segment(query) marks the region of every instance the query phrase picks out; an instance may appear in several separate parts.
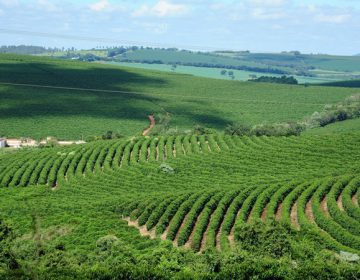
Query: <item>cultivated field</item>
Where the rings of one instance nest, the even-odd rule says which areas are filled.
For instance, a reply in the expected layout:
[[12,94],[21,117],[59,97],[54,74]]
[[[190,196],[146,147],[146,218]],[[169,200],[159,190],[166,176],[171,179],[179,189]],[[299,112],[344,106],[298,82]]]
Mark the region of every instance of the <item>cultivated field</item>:
[[[213,249],[221,254],[235,250],[237,244],[243,244],[242,230],[253,221],[271,226],[273,222],[289,227],[288,235],[307,240],[307,248],[296,247],[297,240],[291,250],[295,255],[288,258],[286,253],[277,252],[279,260],[274,259],[269,265],[305,260],[303,255],[308,249],[306,261],[319,257],[311,247],[315,245],[318,252],[327,249],[336,252],[344,251],[358,254],[360,250],[359,198],[360,176],[359,134],[335,134],[330,138],[326,136],[276,137],[232,137],[215,134],[160,137],[142,137],[126,141],[101,141],[81,146],[20,151],[13,155],[0,156],[1,214],[12,218],[12,224],[25,244],[32,244],[32,219],[36,220],[42,243],[49,255],[59,243],[66,250],[64,255],[75,261],[82,255],[87,255],[86,266],[98,262],[94,246],[101,238],[111,235],[127,249],[116,253],[123,257],[133,258],[136,264],[148,256],[153,256],[152,249],[161,248],[165,254],[180,246],[196,252]],[[200,256],[198,266],[184,260],[178,265],[194,269],[192,276],[209,271],[199,264],[204,261]],[[299,268],[283,272],[292,275],[303,271],[305,263],[299,262]],[[155,261],[154,266],[161,266],[160,262]],[[224,263],[224,271],[230,268]]]
[[[108,129],[126,136],[140,134],[148,124],[147,115],[154,112],[157,119],[160,114],[170,113],[171,117],[170,127],[181,131],[191,129],[197,124],[222,131],[229,123],[238,122],[252,124],[281,122],[295,120],[300,120],[316,111],[322,111],[325,105],[338,102],[359,91],[355,88],[313,87],[250,83],[209,79],[176,74],[81,62],[66,61],[26,56],[0,55],[0,116],[1,120],[0,135],[11,137],[25,137],[42,138],[48,136],[53,136],[63,139],[79,139],[94,135],[101,135]],[[18,84],[35,85],[26,86]]]
[[[349,87],[268,84],[210,79],[159,71],[29,56],[0,55],[0,136],[42,138],[48,136],[74,140],[91,136],[100,136],[110,130],[121,135],[120,139],[98,140],[81,145],[29,148],[15,150],[0,148],[0,279],[325,279],[360,279],[360,163],[359,98],[354,80]],[[308,129],[299,136],[253,136],[246,125],[261,124],[253,135],[262,130],[291,129],[299,135],[301,122],[272,126],[266,124],[305,120]],[[148,136],[140,136],[149,125],[149,118],[153,127]],[[350,85],[345,82],[336,85]]]

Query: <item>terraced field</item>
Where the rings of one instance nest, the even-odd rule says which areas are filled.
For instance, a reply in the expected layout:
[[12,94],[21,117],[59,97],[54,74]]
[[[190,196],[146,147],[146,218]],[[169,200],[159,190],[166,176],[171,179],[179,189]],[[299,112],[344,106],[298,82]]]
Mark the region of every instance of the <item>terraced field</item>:
[[[0,158],[0,184],[2,188],[0,201],[4,204],[3,213],[21,213],[22,202],[15,205],[11,203],[14,193],[21,190],[13,187],[31,187],[23,189],[52,189],[51,197],[70,204],[88,205],[94,197],[103,209],[111,209],[118,218],[115,228],[127,225],[136,228],[141,235],[156,240],[169,240],[176,246],[183,246],[198,252],[213,248],[223,252],[231,251],[237,245],[237,228],[246,223],[257,220],[267,223],[274,221],[289,225],[295,230],[311,232],[321,240],[324,247],[335,251],[360,252],[360,215],[359,200],[360,178],[360,139],[358,134],[335,135],[330,138],[326,136],[279,137],[231,137],[216,135],[189,135],[152,138],[142,137],[119,141],[101,141],[79,146],[37,150],[26,150]],[[43,219],[54,222],[44,208]],[[16,216],[19,228],[23,217]],[[60,214],[52,209],[54,217]]]

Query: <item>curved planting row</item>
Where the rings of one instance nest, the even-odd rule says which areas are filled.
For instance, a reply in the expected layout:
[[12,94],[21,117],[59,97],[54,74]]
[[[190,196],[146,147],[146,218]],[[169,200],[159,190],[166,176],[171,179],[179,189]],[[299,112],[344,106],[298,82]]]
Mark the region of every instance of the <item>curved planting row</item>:
[[352,197],[360,190],[360,177],[351,174],[335,177],[329,177],[311,182],[298,182],[294,181],[283,185],[265,185],[254,187],[247,187],[226,191],[214,190],[192,193],[188,193],[147,200],[135,207],[130,215],[130,219],[138,222],[139,226],[145,225],[148,231],[155,229],[154,236],[173,241],[175,246],[184,246],[199,252],[209,248],[216,248],[220,250],[229,250],[236,245],[236,230],[241,224],[259,220],[266,222],[277,221],[286,224],[298,230],[310,230],[320,236],[326,248],[338,251],[360,252],[360,220],[356,218],[360,209]]
[[126,141],[101,141],[79,146],[74,146],[62,148],[20,151],[18,154],[12,154],[8,165],[5,164],[6,157],[3,158],[0,167],[0,186],[5,187],[10,187],[36,185],[48,185],[53,187],[58,185],[58,183],[74,176],[82,177],[88,174],[101,172],[105,170],[116,170],[128,166],[146,162],[163,161],[172,158],[179,158],[183,156],[198,153],[207,153],[210,151],[219,151],[217,141],[221,142],[221,136],[216,140],[211,136],[194,136],[174,136],[154,138],[143,137]]

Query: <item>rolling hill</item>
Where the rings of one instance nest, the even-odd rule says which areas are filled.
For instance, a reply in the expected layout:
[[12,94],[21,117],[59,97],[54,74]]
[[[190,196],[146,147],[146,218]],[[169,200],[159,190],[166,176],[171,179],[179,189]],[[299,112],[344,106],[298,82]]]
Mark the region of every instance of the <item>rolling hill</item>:
[[223,130],[229,123],[238,122],[253,124],[299,120],[317,111],[321,111],[325,105],[338,102],[359,91],[355,88],[313,87],[262,84],[201,78],[185,75],[90,63],[29,56],[0,55],[0,117],[2,121],[0,135],[10,137],[27,137],[42,138],[48,136],[54,136],[60,139],[79,139],[94,135],[100,135],[109,130],[128,136],[138,134],[148,125],[147,115],[153,112],[159,121],[161,115],[167,114],[171,116],[170,127],[182,131],[192,129],[195,124],[219,130]]

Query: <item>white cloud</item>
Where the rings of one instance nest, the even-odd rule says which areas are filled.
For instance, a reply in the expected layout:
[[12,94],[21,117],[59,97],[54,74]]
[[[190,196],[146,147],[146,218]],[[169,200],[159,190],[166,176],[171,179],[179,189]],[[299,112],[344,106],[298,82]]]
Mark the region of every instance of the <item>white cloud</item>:
[[252,12],[252,17],[256,19],[263,20],[276,20],[281,19],[286,17],[286,15],[284,12],[280,11],[269,11],[264,9],[258,8],[259,9],[254,9]]
[[94,3],[89,6],[90,9],[94,11],[98,12],[102,11],[106,9],[110,6],[110,2],[109,4],[108,0],[101,0],[98,2]]
[[8,7],[15,6],[19,5],[19,1],[17,0],[0,0],[0,4],[1,4]]
[[346,22],[347,21],[351,18],[351,15],[349,14],[343,14],[331,15],[319,14],[315,16],[315,21],[319,22],[332,23],[337,23],[337,24]]
[[149,32],[151,32],[157,34],[165,34],[168,30],[168,25],[166,24],[147,23],[143,23],[142,26]]
[[188,12],[188,8],[186,5],[178,4],[171,3],[166,0],[160,0],[153,6],[143,5],[141,6],[131,14],[135,17],[148,16],[166,17],[169,16],[176,16],[184,14]]
[[51,12],[58,11],[59,9],[55,4],[47,0],[38,0],[37,3],[40,8],[45,10],[49,12]]
[[248,0],[249,3],[253,5],[260,6],[271,6],[276,7],[285,5],[287,2],[287,0]]

